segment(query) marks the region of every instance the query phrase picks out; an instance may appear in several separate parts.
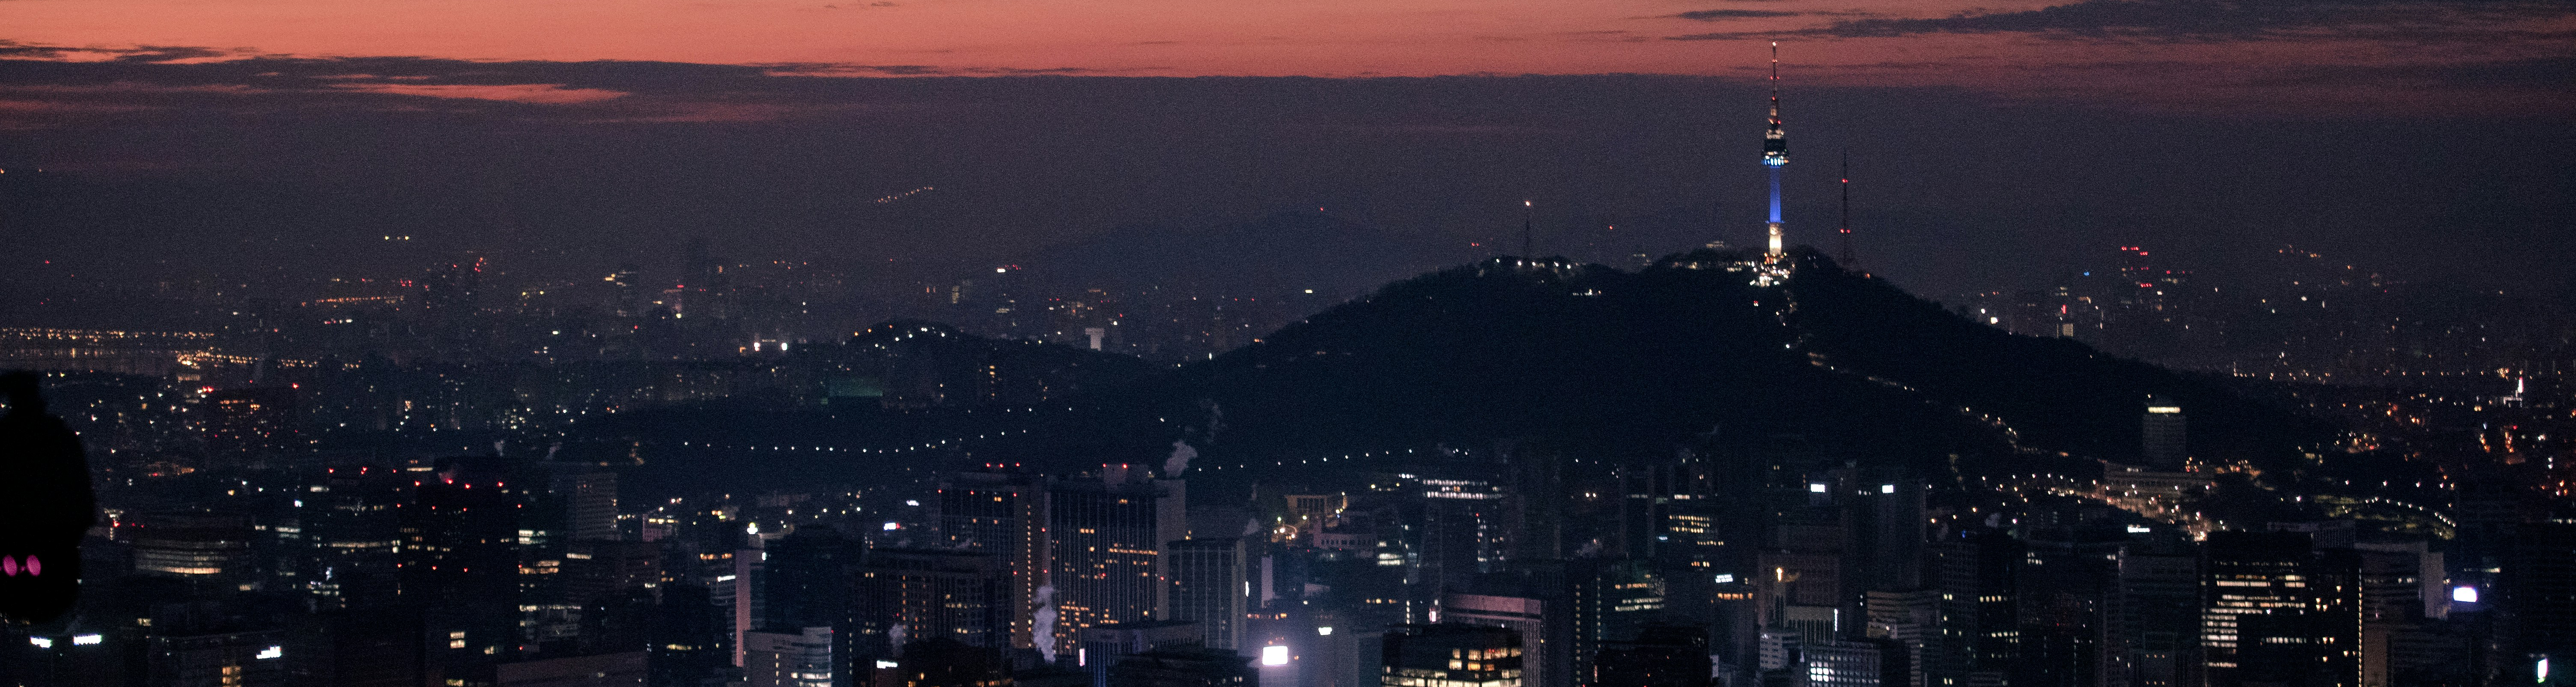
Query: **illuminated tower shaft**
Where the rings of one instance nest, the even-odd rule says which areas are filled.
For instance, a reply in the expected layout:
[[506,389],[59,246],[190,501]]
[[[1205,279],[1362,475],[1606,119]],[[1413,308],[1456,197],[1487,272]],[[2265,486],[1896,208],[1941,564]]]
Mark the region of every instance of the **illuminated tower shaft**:
[[1778,256],[1783,253],[1783,239],[1780,182],[1781,169],[1776,164],[1767,168],[1769,181],[1770,195],[1768,222],[1768,244],[1767,255]]
[[1775,258],[1783,254],[1782,206],[1780,182],[1781,167],[1786,164],[1786,141],[1779,107],[1777,42],[1772,42],[1771,74],[1772,90],[1768,123],[1764,138],[1763,164],[1767,167],[1770,189],[1767,256]]

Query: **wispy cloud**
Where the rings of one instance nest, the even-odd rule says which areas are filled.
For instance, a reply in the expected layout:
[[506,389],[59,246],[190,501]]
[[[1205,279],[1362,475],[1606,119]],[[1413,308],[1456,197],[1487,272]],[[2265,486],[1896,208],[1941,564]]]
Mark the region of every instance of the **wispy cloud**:
[[631,94],[619,91],[593,88],[573,88],[560,84],[435,84],[378,82],[331,84],[331,88],[354,91],[423,97],[496,101],[554,105],[587,103],[623,97]]
[[1787,31],[1710,33],[1668,37],[1675,40],[1720,40],[1788,36],[1864,38],[1933,34],[2023,33],[2072,40],[2139,41],[2289,39],[2368,35],[2402,40],[2475,39],[2501,25],[2539,19],[2562,19],[2576,15],[2576,3],[2521,0],[2084,0],[2027,11],[1973,12],[1938,18],[1864,18]]
[[1670,17],[1703,21],[1720,21],[1738,19],[1787,17],[1800,16],[1801,12],[1784,11],[1725,9],[1713,9],[1709,10],[1685,11]]

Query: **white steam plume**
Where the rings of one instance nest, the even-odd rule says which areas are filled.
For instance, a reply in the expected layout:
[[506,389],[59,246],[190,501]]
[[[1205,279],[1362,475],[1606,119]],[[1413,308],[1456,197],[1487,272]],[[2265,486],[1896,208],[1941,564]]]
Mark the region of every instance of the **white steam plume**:
[[1056,660],[1056,648],[1053,633],[1058,613],[1052,598],[1055,592],[1054,586],[1048,584],[1037,588],[1034,604],[1038,607],[1034,614],[1035,626],[1033,640],[1046,663],[1053,664]]
[[1173,449],[1163,466],[1163,476],[1167,479],[1181,479],[1190,461],[1198,456],[1198,452],[1183,440],[1176,440],[1173,445]]

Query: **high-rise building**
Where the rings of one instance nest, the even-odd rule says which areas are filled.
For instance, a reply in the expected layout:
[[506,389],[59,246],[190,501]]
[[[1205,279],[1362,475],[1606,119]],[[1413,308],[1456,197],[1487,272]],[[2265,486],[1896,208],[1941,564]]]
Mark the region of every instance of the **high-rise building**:
[[1105,623],[1141,623],[1166,619],[1169,607],[1169,569],[1163,552],[1168,542],[1186,538],[1185,494],[1183,480],[1154,480],[1148,471],[1123,465],[1106,465],[1095,479],[1063,480],[1050,484],[1049,497],[1052,580],[1057,616],[1054,639],[1060,654],[1072,648],[1082,629]]
[[468,456],[440,460],[434,472],[412,474],[416,483],[410,501],[398,509],[403,596],[432,604],[472,600],[513,598],[517,589],[519,514],[524,487],[511,488],[499,457]]
[[[1843,556],[1837,553],[1789,551],[1771,551],[1759,554],[1754,582],[1762,626],[1795,628],[1805,637],[1820,639],[1842,636],[1845,630],[1844,605],[1848,588],[1841,582],[1844,569]],[[1851,627],[1858,630],[1858,618],[1852,618]]]
[[1202,647],[1180,646],[1152,650],[1118,657],[1107,673],[1109,683],[1121,687],[1253,687],[1259,683],[1258,671],[1251,665],[1252,658],[1238,655],[1230,651]]
[[2494,671],[2512,680],[2531,678],[2546,684],[2565,684],[2568,672],[2551,673],[2541,662],[2550,659],[2567,666],[2556,671],[2576,669],[2576,526],[2562,522],[2524,523],[2514,530],[2514,546],[2505,554],[2502,572],[2495,585],[2495,643],[2500,650]]
[[834,687],[835,663],[833,652],[835,643],[831,627],[806,627],[795,633],[767,631],[744,633],[747,659],[743,667],[746,684],[750,687]]
[[1898,672],[1892,668],[1898,658],[1903,660],[1903,684],[1912,687],[1927,687],[1923,667],[1928,648],[1936,648],[1939,640],[1941,607],[1939,590],[1924,589],[1908,591],[1870,591],[1865,593],[1865,610],[1868,623],[1865,634],[1870,638],[1884,640],[1903,653],[1886,657],[1881,670],[1893,678]]
[[2186,417],[2180,406],[2165,397],[2152,395],[2148,399],[2142,421],[2142,449],[2143,461],[2150,470],[2165,472],[2181,471],[2188,458]]
[[873,667],[858,674],[872,676],[869,680],[847,682],[851,685],[899,685],[903,687],[1009,687],[1014,684],[1006,664],[991,649],[966,645],[951,640],[935,639],[907,644],[902,656],[892,659],[872,659],[868,665]]
[[1800,649],[1801,662],[1797,670],[1808,687],[1882,687],[1881,674],[1882,645],[1872,642],[1831,640],[1811,641],[1805,643]]
[[1712,671],[1706,628],[1697,626],[1656,623],[1643,626],[1633,640],[1605,642],[1596,656],[1594,670],[1587,683],[1593,687],[1706,687]]
[[991,553],[1004,562],[1009,579],[1013,604],[1009,628],[1013,648],[1032,648],[1039,588],[1048,584],[1052,563],[1048,528],[1048,490],[1044,477],[1033,474],[989,470],[955,473],[940,490],[940,530],[951,547]]
[[2016,576],[2018,621],[2017,656],[2013,664],[2013,684],[2046,687],[2092,686],[2100,683],[2104,669],[2101,637],[2109,630],[2109,597],[2116,591],[2116,556],[2127,539],[2120,525],[2101,521],[2043,522],[2026,517],[2024,524],[2025,557]]
[[848,616],[853,575],[867,553],[863,544],[827,527],[803,527],[764,545],[765,562],[762,583],[765,601],[757,626],[766,629],[793,629],[801,632],[803,628],[839,626]]
[[[1492,627],[1507,631],[1517,638],[1516,646],[1522,649],[1519,662],[1523,683],[1532,687],[1566,687],[1573,684],[1570,628],[1551,616],[1548,601],[1538,597],[1452,593],[1442,596],[1437,624]],[[1399,665],[1399,649],[1393,645],[1396,633],[1391,627],[1385,656],[1391,668],[1409,667],[1428,668],[1433,664],[1414,662],[1411,658]]]
[[1941,627],[1938,649],[1929,651],[1925,663],[1927,682],[1945,685],[2000,684],[2007,678],[2017,657],[2019,611],[2017,575],[2025,553],[2021,542],[1998,529],[1972,528],[1959,531],[1929,547],[1935,587],[1941,594]]
[[650,685],[702,685],[714,681],[719,682],[730,661],[730,655],[724,644],[730,626],[719,614],[707,587],[692,580],[685,579],[661,586],[661,601],[655,622],[651,624],[647,661]]
[[284,632],[240,632],[184,636],[159,636],[147,638],[144,656],[146,679],[142,684],[159,685],[220,685],[224,687],[284,687],[290,683],[290,669],[283,658]]
[[1764,672],[1789,670],[1803,665],[1802,651],[1806,637],[1798,630],[1793,628],[1777,627],[1762,630],[1759,635],[1756,668]]
[[548,462],[537,464],[546,481],[535,508],[542,508],[544,520],[531,523],[532,529],[548,530],[554,539],[565,541],[612,540],[619,538],[617,526],[617,473],[589,464]]
[[855,635],[853,657],[890,657],[897,648],[911,642],[945,639],[970,646],[998,649],[1008,640],[1010,601],[1007,575],[993,555],[978,552],[928,549],[877,549],[870,552],[852,580],[854,601],[846,624]]
[[409,479],[387,466],[351,465],[327,468],[318,490],[305,493],[298,520],[311,547],[311,558],[302,571],[307,590],[319,608],[375,608],[393,603],[398,593],[399,549],[402,544],[399,517]]
[[617,593],[629,590],[658,588],[664,573],[662,565],[666,551],[662,542],[587,540],[568,543],[563,563],[568,601],[575,604],[587,604],[596,600],[614,597]]
[[2150,525],[2158,531],[2132,541],[2117,554],[2117,587],[2107,600],[2107,623],[2102,647],[2105,687],[2182,687],[2197,683],[2200,594],[2199,552],[2176,531]]
[[250,386],[211,392],[204,397],[211,416],[204,427],[209,447],[221,451],[259,451],[285,448],[296,435],[298,411],[297,394],[293,388],[280,386]]
[[1611,642],[1633,640],[1666,606],[1664,578],[1648,562],[1632,559],[1577,559],[1566,564],[1567,589],[1563,592],[1571,626],[1572,673],[1578,681],[1591,677],[1599,653]]
[[1172,572],[1171,615],[1172,620],[1196,623],[1203,637],[1203,646],[1236,651],[1243,647],[1250,590],[1243,539],[1230,538],[1197,538],[1171,542],[1167,551]]
[[1386,687],[1410,687],[1440,685],[1477,685],[1481,687],[1520,687],[1529,683],[1525,634],[1508,628],[1474,624],[1440,623],[1424,625],[1401,625],[1389,627],[1382,641],[1383,669],[1380,684]]
[[2358,560],[2350,550],[2315,551],[2304,532],[2211,532],[2204,550],[2202,643],[2209,686],[2216,687],[2270,683],[2356,684],[2361,670],[2361,598]]
[[554,657],[505,663],[496,665],[494,687],[602,687],[646,684],[649,675],[646,652],[639,650]]

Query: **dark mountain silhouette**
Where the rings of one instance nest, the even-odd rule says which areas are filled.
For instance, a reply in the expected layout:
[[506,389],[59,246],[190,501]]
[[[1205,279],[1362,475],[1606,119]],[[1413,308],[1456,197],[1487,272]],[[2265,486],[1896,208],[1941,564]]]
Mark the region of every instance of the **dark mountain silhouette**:
[[2273,461],[2295,456],[2296,447],[2331,437],[2323,425],[2228,392],[2217,381],[2102,354],[2071,340],[2026,338],[1972,323],[1874,278],[1846,272],[1812,253],[1794,253],[1798,272],[1784,284],[1757,287],[1740,254],[1704,250],[1671,257],[1636,272],[1552,260],[1528,267],[1506,258],[1406,279],[1276,332],[1253,345],[1181,370],[1170,408],[1211,404],[1222,412],[1222,428],[1206,439],[1206,419],[1197,424],[1212,463],[1250,462],[1434,445],[1483,446],[1499,439],[1541,443],[1578,460],[1669,455],[1675,446],[1704,433],[1750,446],[1785,434],[1853,459],[1945,471],[1954,454],[1983,466],[2084,467],[2092,458],[2135,460],[2144,398],[2151,392],[2178,398],[2192,417],[2192,450],[2206,459]]
[[1156,286],[1218,295],[1295,293],[1304,289],[1380,284],[1454,263],[1470,254],[1465,242],[1426,232],[1407,232],[1343,219],[1321,211],[1276,212],[1257,220],[1190,229],[1153,225],[1127,225],[1084,241],[1046,248],[1024,258],[1034,271],[1031,278],[1051,284],[1058,291],[1104,286],[1121,292]]

